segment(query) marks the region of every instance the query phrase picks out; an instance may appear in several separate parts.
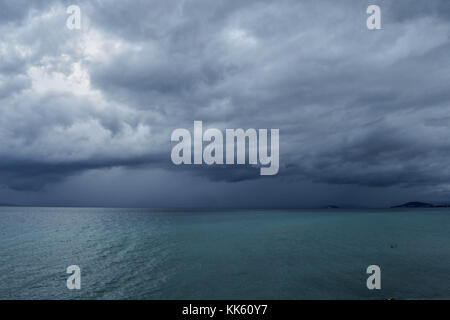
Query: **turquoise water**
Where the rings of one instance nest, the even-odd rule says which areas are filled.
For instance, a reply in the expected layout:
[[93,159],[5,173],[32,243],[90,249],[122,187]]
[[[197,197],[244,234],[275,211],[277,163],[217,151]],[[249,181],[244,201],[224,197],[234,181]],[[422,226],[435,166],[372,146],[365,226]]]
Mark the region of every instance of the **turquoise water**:
[[[399,299],[450,299],[450,209],[344,210],[252,210],[213,211],[134,209],[2,207],[0,211],[0,299],[337,299],[380,299],[392,297]],[[381,266],[381,290],[367,290],[366,285],[366,267],[373,264]],[[74,264],[81,267],[81,290],[67,290],[65,268]]]

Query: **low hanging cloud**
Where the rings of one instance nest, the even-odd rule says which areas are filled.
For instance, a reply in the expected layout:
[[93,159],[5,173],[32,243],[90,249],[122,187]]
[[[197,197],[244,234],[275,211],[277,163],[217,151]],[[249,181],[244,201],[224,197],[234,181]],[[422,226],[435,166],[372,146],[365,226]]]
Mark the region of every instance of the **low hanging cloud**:
[[422,187],[442,189],[450,178],[449,165],[450,69],[450,8],[447,0],[413,4],[407,1],[377,1],[382,9],[382,31],[366,29],[366,8],[371,3],[363,1],[208,1],[77,1],[82,13],[82,30],[69,30],[66,25],[68,1],[3,1],[0,5],[0,158],[0,184],[16,190],[38,190],[48,184],[61,182],[67,177],[94,169],[118,167],[130,168],[148,166],[172,171],[185,170],[213,181],[237,182],[250,179],[261,179],[256,169],[248,167],[174,167],[170,161],[170,133],[176,128],[192,128],[193,120],[202,120],[206,126],[221,128],[280,128],[280,177],[336,185]]

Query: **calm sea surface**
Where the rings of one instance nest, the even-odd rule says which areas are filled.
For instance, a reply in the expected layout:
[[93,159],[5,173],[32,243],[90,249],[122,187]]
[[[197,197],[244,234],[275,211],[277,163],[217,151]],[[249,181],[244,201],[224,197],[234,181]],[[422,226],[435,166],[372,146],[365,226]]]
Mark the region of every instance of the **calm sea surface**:
[[[393,297],[399,299],[450,299],[450,209],[375,210],[270,210],[197,211],[142,209],[1,207],[0,212],[0,299],[380,299]],[[373,264],[381,266],[381,290],[367,290],[366,285],[366,267]],[[77,264],[81,269],[81,290],[68,290],[66,286],[66,267]]]

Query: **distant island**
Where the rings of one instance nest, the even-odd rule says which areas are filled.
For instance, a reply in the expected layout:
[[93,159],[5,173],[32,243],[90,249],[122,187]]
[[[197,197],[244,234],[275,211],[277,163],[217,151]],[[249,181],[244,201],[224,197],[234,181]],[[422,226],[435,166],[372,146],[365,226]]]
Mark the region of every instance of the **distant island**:
[[390,208],[449,208],[450,206],[450,205],[446,204],[433,204],[421,202],[408,202],[401,205],[393,206]]

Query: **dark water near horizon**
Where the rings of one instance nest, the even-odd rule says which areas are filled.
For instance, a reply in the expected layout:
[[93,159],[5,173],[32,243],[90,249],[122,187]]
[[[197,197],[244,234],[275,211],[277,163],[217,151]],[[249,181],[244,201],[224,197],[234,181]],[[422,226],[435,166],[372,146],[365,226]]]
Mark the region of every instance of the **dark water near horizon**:
[[[341,210],[244,210],[196,211],[140,209],[2,207],[0,211],[0,299],[380,299],[392,297],[399,299],[450,299],[450,209]],[[381,266],[381,290],[368,290],[366,286],[366,267],[373,264]],[[66,286],[66,267],[75,264],[81,267],[81,290],[68,290]]]

